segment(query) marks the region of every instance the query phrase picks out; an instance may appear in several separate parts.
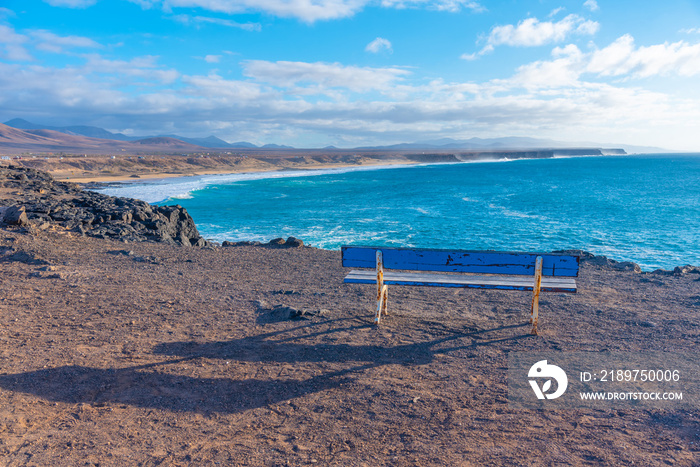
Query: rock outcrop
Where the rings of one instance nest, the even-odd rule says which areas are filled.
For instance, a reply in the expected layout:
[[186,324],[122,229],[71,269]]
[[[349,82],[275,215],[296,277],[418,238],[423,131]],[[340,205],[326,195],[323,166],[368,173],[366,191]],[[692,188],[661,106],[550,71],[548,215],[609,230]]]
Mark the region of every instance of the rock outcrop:
[[32,169],[10,166],[0,169],[0,188],[8,194],[0,203],[5,205],[3,210],[4,218],[17,221],[7,223],[33,226],[41,230],[57,226],[89,236],[104,238],[113,238],[129,241],[146,241],[175,243],[187,246],[205,246],[209,243],[201,237],[192,218],[182,206],[154,206],[143,201],[129,198],[119,198],[84,190],[75,183],[54,181],[50,174]]
[[10,206],[8,207],[4,206],[0,206],[0,224],[27,226],[29,223],[24,207]]
[[578,255],[581,262],[585,262],[591,264],[617,270],[630,271],[637,273],[641,273],[641,267],[636,263],[627,261],[619,262],[601,255],[595,255],[589,252],[581,250],[557,250],[552,253],[560,253]]
[[671,270],[658,269],[653,271],[652,274],[665,275],[677,275],[696,274],[700,274],[700,267],[689,265],[682,266],[678,266]]
[[254,241],[241,241],[235,242],[225,241],[220,245],[223,247],[254,246],[262,246],[270,248],[299,248],[304,247],[304,242],[300,239],[293,237],[288,237],[286,240],[280,237],[271,240],[267,243],[265,243]]

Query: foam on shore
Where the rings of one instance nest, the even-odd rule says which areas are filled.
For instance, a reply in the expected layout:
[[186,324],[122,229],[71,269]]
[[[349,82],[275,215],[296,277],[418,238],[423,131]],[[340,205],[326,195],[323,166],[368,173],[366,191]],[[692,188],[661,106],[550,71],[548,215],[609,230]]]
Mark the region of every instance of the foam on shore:
[[103,188],[94,190],[111,196],[137,198],[150,203],[158,203],[171,199],[186,199],[191,197],[192,193],[212,185],[225,185],[244,181],[301,177],[308,177],[352,172],[395,169],[425,166],[430,164],[391,164],[389,165],[377,165],[316,169],[305,169],[207,175],[188,176],[145,180],[126,181]]
[[434,166],[473,164],[487,164],[526,161],[536,159],[526,158],[510,159],[502,158],[500,159],[486,159],[464,160],[452,162],[367,165],[348,167],[330,167],[314,169],[300,169],[220,174],[194,175],[175,177],[153,178],[142,180],[127,180],[111,184],[105,188],[98,188],[93,190],[111,196],[135,198],[154,204],[163,202],[170,199],[186,199],[191,198],[193,192],[204,189],[212,185],[225,185],[244,181],[300,177],[307,177],[355,172]]

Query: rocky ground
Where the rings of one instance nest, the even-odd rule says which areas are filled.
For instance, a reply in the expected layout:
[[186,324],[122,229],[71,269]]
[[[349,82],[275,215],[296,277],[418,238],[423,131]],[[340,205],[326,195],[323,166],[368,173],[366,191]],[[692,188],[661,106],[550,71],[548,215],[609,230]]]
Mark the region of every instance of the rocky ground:
[[176,243],[188,246],[204,246],[208,243],[200,236],[194,222],[185,209],[180,206],[153,206],[143,201],[126,198],[117,198],[82,189],[78,184],[54,181],[48,173],[26,168],[10,166],[9,168],[0,168],[0,195],[18,209],[24,211],[25,215],[17,219],[18,224],[31,226],[36,229],[43,230],[57,227],[100,238],[117,238],[126,242],[141,241],[154,241]]
[[[264,245],[183,246],[177,235],[144,235],[146,242],[116,234],[90,234],[112,220],[73,226],[54,214],[58,205],[44,211],[11,209],[55,201],[40,197],[60,188],[48,179],[42,194],[15,184],[37,179],[25,172],[27,181],[5,172],[0,202],[11,224],[0,227],[0,456],[3,465],[336,465],[341,466],[424,465],[700,465],[700,416],[697,409],[678,405],[662,409],[603,406],[595,409],[517,410],[507,403],[508,353],[519,351],[662,351],[694,358],[700,350],[700,275],[695,268],[639,274],[632,265],[584,255],[576,294],[544,294],[540,303],[540,336],[528,335],[529,293],[408,287],[390,287],[390,315],[379,328],[372,324],[373,286],[344,284],[339,252],[306,248],[293,239]],[[98,212],[92,203],[68,201],[76,212]],[[79,190],[67,186],[69,200],[82,199]]]

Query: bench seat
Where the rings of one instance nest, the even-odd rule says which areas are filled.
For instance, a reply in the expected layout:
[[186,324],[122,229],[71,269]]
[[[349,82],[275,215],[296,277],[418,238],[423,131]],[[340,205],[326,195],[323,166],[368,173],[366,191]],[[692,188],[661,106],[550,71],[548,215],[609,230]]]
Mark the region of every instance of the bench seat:
[[[465,288],[495,289],[508,290],[533,291],[535,281],[534,277],[522,276],[445,274],[418,273],[385,271],[383,275],[383,283],[389,285],[426,286]],[[576,293],[577,287],[575,278],[548,277],[542,276],[540,290],[544,292]],[[373,270],[351,270],[345,278],[343,282],[361,284],[376,284],[378,274]]]

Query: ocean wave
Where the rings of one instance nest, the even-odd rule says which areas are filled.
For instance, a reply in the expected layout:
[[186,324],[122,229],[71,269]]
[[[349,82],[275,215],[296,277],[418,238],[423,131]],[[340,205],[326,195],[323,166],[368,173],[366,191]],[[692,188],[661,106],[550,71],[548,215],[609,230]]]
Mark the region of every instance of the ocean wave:
[[94,190],[111,196],[137,198],[152,204],[164,202],[170,199],[187,199],[192,198],[193,193],[207,188],[213,185],[225,185],[242,182],[269,179],[312,177],[326,175],[354,172],[422,167],[429,164],[389,164],[381,165],[319,169],[285,170],[262,172],[239,173],[208,175],[188,176],[146,180],[126,181],[118,185]]
[[154,179],[143,181],[133,181],[124,182],[118,185],[94,190],[100,193],[118,197],[136,198],[154,204],[169,199],[188,199],[192,197],[192,193],[207,186],[199,177],[178,177],[176,178]]
[[135,198],[154,204],[164,202],[170,199],[190,199],[196,191],[202,190],[214,185],[226,185],[236,183],[269,179],[296,178],[369,171],[397,169],[410,169],[422,167],[469,164],[484,164],[519,161],[527,159],[518,159],[514,160],[504,159],[497,160],[487,159],[483,160],[468,160],[456,162],[413,164],[393,164],[315,169],[305,169],[223,174],[190,176],[131,181],[126,181],[116,185],[101,189],[94,190],[111,196]]

